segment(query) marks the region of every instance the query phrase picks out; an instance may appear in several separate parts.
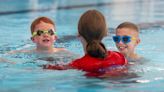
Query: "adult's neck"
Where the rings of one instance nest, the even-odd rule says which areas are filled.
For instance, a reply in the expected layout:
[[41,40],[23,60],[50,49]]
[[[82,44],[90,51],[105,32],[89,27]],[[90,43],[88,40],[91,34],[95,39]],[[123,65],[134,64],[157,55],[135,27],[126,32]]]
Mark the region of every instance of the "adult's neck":
[[86,48],[87,44],[86,40],[81,36],[79,36],[79,38],[82,44],[84,53],[87,54]]

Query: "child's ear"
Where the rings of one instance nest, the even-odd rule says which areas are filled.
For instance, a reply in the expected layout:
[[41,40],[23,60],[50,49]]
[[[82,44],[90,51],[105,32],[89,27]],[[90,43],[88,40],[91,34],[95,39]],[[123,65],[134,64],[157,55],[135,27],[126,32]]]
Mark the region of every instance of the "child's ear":
[[55,40],[59,39],[58,38],[55,34],[54,39]]
[[136,42],[138,46],[138,44],[139,44],[141,40],[138,38]]
[[34,43],[34,37],[31,37],[31,39]]

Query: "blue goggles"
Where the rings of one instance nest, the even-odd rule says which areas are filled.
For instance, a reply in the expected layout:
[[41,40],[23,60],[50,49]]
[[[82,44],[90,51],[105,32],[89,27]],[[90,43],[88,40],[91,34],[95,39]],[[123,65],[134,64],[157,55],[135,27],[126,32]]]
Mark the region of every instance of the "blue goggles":
[[137,39],[136,38],[129,36],[113,36],[113,40],[115,43],[119,43],[121,41],[125,44],[126,44],[132,41],[133,40]]

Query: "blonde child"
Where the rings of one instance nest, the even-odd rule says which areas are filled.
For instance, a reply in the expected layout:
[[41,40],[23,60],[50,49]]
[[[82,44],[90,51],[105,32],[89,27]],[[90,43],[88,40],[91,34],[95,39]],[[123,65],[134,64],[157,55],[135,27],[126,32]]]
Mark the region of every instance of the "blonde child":
[[128,22],[124,22],[120,24],[116,29],[116,33],[115,34],[117,35],[113,36],[113,40],[115,43],[117,48],[120,52],[121,53],[129,60],[127,61],[135,61],[140,59],[142,57],[140,56],[135,52],[135,48],[137,47],[140,42],[139,33],[139,28],[134,23]]

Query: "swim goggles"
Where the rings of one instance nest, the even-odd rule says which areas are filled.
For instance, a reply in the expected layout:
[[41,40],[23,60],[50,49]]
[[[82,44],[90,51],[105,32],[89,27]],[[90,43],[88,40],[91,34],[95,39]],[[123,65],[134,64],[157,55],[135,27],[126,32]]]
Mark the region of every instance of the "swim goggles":
[[49,30],[39,30],[32,33],[32,37],[37,36],[41,36],[41,35],[46,33],[52,36],[52,35],[56,35],[56,32],[51,29]]
[[115,43],[119,43],[121,41],[125,44],[129,43],[130,42],[132,41],[130,40],[135,40],[136,38],[129,36],[113,36],[113,40]]

